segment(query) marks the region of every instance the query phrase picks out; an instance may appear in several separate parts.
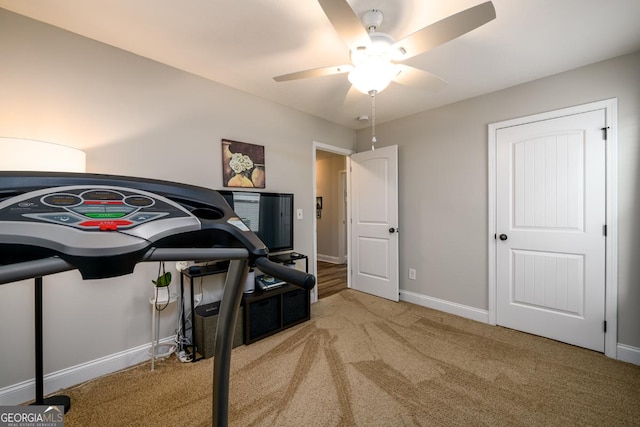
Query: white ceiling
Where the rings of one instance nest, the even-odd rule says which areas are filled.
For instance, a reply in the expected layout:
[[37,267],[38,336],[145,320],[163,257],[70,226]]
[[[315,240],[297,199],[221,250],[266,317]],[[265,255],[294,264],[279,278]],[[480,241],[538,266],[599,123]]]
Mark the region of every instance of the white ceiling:
[[[348,51],[336,34],[316,0],[180,0],[0,0],[0,7],[258,96],[265,98],[354,129],[369,127],[370,123],[357,121],[358,115],[370,115],[370,97],[362,94],[360,102],[348,109],[343,108],[344,99],[350,85],[345,74],[295,81],[276,83],[271,77],[300,70],[349,63]],[[376,97],[376,116],[379,123],[472,97],[624,54],[640,50],[640,0],[493,0],[497,16],[495,20],[461,37],[407,61],[409,65],[431,72],[448,81],[448,85],[436,94],[414,89],[393,83]],[[397,40],[427,25],[482,2],[484,0],[347,0],[358,16],[373,8],[383,10],[385,17],[380,30]]]

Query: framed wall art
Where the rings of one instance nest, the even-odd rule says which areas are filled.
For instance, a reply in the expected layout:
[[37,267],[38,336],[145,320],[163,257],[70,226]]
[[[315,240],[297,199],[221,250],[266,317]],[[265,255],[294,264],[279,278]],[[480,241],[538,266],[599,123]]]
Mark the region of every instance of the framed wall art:
[[223,185],[225,187],[265,188],[265,165],[264,146],[254,144],[222,139]]
[[321,217],[323,205],[323,199],[320,195],[320,197],[316,197],[316,216],[319,220]]

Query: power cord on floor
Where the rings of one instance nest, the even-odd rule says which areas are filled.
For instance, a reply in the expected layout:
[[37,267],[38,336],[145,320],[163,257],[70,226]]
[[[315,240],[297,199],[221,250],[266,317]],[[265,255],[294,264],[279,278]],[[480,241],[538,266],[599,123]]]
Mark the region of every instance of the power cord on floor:
[[185,363],[191,362],[192,360],[191,356],[187,354],[184,350],[177,352],[176,355],[179,361]]

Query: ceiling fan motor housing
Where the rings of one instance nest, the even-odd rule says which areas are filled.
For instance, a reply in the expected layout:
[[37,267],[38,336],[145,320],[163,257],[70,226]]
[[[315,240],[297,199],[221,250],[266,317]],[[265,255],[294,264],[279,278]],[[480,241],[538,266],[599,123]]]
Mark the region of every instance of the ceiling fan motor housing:
[[390,49],[394,42],[392,38],[386,34],[377,32],[369,34],[371,41],[371,45],[368,47],[362,46],[355,49],[351,50],[351,58],[354,65],[362,63],[374,58],[378,58],[387,61],[393,58],[389,57]]
[[374,31],[382,24],[384,16],[381,10],[376,9],[372,9],[365,12],[362,18],[363,25],[370,32]]

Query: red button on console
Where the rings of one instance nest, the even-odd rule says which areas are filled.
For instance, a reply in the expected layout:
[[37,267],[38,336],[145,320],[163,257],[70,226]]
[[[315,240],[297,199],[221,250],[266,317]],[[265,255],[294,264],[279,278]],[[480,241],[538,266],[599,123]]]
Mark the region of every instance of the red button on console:
[[116,230],[120,226],[127,226],[132,224],[132,222],[127,220],[92,220],[88,221],[85,221],[79,224],[80,226],[87,227],[98,227],[102,231],[111,231]]

